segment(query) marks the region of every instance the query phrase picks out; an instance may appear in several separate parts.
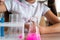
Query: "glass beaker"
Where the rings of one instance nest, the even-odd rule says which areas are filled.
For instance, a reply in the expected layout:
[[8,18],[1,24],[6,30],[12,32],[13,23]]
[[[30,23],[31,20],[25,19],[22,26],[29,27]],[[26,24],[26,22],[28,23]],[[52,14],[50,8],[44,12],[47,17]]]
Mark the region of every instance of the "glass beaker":
[[29,31],[26,37],[26,40],[41,40],[41,39],[38,27],[38,19],[34,17],[32,17],[28,23],[30,26],[29,27]]
[[10,27],[9,30],[9,35],[13,35],[10,37],[16,37],[20,35],[20,34],[24,34],[24,20],[22,19],[20,14],[9,14],[9,22],[14,23],[16,23],[20,25],[21,22],[22,26],[18,27],[19,26],[14,27]]

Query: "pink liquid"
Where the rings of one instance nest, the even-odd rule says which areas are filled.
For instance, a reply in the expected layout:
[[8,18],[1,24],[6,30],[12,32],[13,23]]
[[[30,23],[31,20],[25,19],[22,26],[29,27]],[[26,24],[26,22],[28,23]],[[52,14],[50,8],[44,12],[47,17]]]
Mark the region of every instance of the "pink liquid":
[[40,34],[33,33],[29,33],[26,38],[26,40],[41,40]]
[[19,35],[19,38],[22,39],[23,38],[22,35],[23,34]]

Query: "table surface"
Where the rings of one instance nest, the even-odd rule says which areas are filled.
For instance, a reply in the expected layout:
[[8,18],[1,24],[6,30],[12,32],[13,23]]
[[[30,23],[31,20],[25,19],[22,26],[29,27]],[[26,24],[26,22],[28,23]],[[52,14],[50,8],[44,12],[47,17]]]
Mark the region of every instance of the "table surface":
[[41,35],[41,39],[44,40],[60,40],[60,33],[54,33],[52,34],[47,34]]
[[[45,34],[41,35],[41,40],[60,40],[60,33],[56,33],[52,34]],[[16,38],[4,38],[4,37],[1,39],[0,37],[0,40],[18,40],[20,39]]]

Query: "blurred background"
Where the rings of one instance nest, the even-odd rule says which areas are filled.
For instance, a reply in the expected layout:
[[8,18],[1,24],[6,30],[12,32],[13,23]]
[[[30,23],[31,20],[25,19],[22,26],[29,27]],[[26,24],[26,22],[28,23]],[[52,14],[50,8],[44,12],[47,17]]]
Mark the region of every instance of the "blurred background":
[[[60,19],[60,0],[36,0],[39,1],[41,3],[45,4],[46,6],[48,6],[51,10]],[[7,38],[9,36],[9,34],[11,34],[11,32],[13,32],[14,31],[14,33],[16,32],[20,34],[19,30],[18,31],[15,31],[14,30],[13,31],[10,29],[10,27],[7,27],[7,26],[5,27],[4,26],[0,26],[0,37],[3,36],[6,34],[7,35],[8,34]],[[9,22],[9,14],[12,14],[12,13],[7,11],[3,13],[0,13],[0,23],[5,23],[5,22]],[[52,40],[56,40],[59,39],[60,40],[60,34],[42,35],[42,38],[44,40],[46,39],[46,40],[49,40],[52,39]],[[40,24],[41,26],[50,26],[50,25],[54,25],[50,23],[43,15],[40,22]],[[20,2],[24,0],[19,0]],[[13,34],[16,35],[16,34]],[[52,35],[54,35],[52,36]],[[43,37],[43,36],[45,36]],[[11,27],[12,28],[12,27]],[[10,35],[11,36],[11,35]],[[46,37],[47,36],[47,37]],[[8,40],[9,40],[9,39]]]
[[[51,9],[52,12],[57,16],[60,18],[60,0],[36,0],[40,2],[43,3],[46,5]],[[46,26],[46,25],[54,25],[47,21],[47,19],[43,16],[40,22],[40,25]],[[9,22],[9,14],[13,14],[10,12],[6,11],[5,14],[3,13],[4,16],[4,19],[3,20],[4,20],[4,22]],[[8,27],[6,27],[4,29],[7,33]],[[22,0],[19,0],[19,1],[22,1]],[[1,18],[1,16],[0,17]],[[0,14],[1,15],[1,14]],[[5,19],[5,20],[4,19]],[[0,21],[1,22],[1,21]]]

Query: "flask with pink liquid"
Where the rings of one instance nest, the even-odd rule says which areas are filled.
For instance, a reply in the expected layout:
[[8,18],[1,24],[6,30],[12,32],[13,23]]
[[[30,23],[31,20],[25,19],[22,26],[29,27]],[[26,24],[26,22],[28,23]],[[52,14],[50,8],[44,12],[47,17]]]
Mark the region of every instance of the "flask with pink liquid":
[[[38,28],[39,27],[31,22],[35,20],[33,20],[29,22],[30,25],[28,35],[27,33],[26,40],[41,40],[40,34]],[[37,24],[37,21],[34,22]],[[34,18],[33,17],[33,19],[34,19]]]

